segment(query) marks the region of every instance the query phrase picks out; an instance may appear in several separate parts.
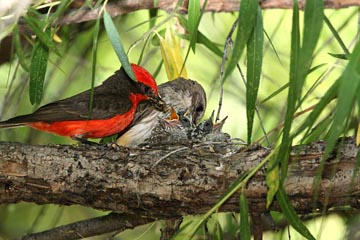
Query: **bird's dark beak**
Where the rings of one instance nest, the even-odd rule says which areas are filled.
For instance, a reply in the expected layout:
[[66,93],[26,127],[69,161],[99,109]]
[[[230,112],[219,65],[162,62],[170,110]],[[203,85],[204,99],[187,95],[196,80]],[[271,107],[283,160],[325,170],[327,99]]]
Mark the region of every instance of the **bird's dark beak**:
[[150,99],[153,103],[155,108],[160,111],[163,112],[167,112],[169,108],[166,104],[159,96],[154,96],[156,97],[150,97]]

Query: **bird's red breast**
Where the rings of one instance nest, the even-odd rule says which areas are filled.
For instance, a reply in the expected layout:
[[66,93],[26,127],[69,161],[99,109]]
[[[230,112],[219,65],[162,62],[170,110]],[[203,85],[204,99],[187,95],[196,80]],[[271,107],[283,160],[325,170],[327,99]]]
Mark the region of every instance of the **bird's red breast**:
[[[119,114],[107,119],[87,120],[65,121],[51,122],[53,123],[45,122],[35,122],[28,124],[30,126],[36,129],[53,133],[63,136],[69,136],[81,138],[100,138],[112,135],[122,131],[131,123],[134,117],[136,111],[136,107],[132,107],[129,111],[123,114]],[[142,100],[146,99],[147,97],[140,94],[130,94],[130,99],[133,105],[136,106]]]

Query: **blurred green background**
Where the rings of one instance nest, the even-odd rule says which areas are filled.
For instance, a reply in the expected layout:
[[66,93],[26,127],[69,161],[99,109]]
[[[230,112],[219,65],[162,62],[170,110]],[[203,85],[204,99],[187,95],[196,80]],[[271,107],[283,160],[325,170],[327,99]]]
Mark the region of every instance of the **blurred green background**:
[[[267,132],[281,124],[284,118],[287,92],[286,90],[264,102],[261,102],[289,81],[290,40],[292,17],[292,10],[263,10],[264,28],[269,39],[265,37],[263,68],[258,100],[258,108],[264,127]],[[91,55],[94,21],[62,27],[58,33],[62,41],[58,46],[61,56],[51,53],[46,76],[45,89],[42,105],[81,92],[91,87],[91,70],[92,62]],[[79,220],[101,215],[107,213],[77,206],[66,207],[52,206],[41,206],[25,203],[0,205],[0,239],[8,239],[27,233],[40,231]],[[30,113],[38,107],[30,105],[28,93],[28,75],[19,66],[15,56],[12,62],[0,65],[0,115],[2,120],[22,114]],[[311,94],[304,106],[310,106],[315,103],[342,72],[346,62],[333,57],[329,53],[343,53],[330,30],[324,25],[312,66],[324,64],[309,75],[305,84],[305,92],[318,80],[320,85]],[[205,118],[209,117],[212,111],[217,109],[219,98],[219,79],[221,58],[201,44],[196,44],[196,55],[191,51],[185,66],[189,78],[196,80],[204,86],[208,102]],[[221,118],[229,116],[223,130],[235,138],[246,139],[245,87],[241,79],[239,72],[235,70],[224,84],[224,97]],[[149,11],[142,10],[115,18],[114,20],[126,49],[140,39],[149,29]],[[234,13],[205,13],[200,23],[199,30],[219,47],[222,52],[228,32],[238,15]],[[358,37],[358,7],[338,10],[326,10],[325,13],[337,30],[346,45],[351,49]],[[351,218],[334,214],[327,217],[320,217],[307,223],[312,233],[320,239],[343,239],[346,235],[346,224]],[[14,141],[35,144],[62,143],[75,143],[69,139],[25,128],[0,130],[0,141]],[[96,86],[119,68],[119,62],[102,26],[99,40],[96,76]],[[114,239],[159,239],[161,221],[118,234]],[[161,60],[160,46],[151,43],[145,50],[144,57],[141,63],[150,73],[154,73]],[[218,219],[224,233],[224,239],[234,239],[238,226],[230,214],[221,213],[214,215],[210,221]],[[129,53],[130,62],[137,62],[145,41],[141,40]],[[265,233],[265,239],[288,239],[288,231],[285,229],[277,233]],[[253,138],[256,141],[264,136],[256,117]],[[176,33],[181,33],[182,29],[174,18],[166,24],[160,27],[159,31],[170,25],[174,27]],[[156,77],[157,84],[168,81],[164,67]],[[276,132],[268,137],[270,145],[275,142],[280,133]],[[178,38],[185,54],[189,41]],[[160,11],[156,20],[158,24],[168,13]],[[303,239],[294,231],[290,231],[291,239]],[[302,115],[293,122],[294,129],[302,119]],[[240,60],[242,71],[246,72],[244,65],[245,57]],[[329,114],[334,109],[329,109],[323,115]],[[354,129],[350,129],[348,134],[354,134]],[[204,239],[201,233],[196,239]],[[268,142],[260,141],[266,147]],[[106,239],[102,236],[94,239]]]

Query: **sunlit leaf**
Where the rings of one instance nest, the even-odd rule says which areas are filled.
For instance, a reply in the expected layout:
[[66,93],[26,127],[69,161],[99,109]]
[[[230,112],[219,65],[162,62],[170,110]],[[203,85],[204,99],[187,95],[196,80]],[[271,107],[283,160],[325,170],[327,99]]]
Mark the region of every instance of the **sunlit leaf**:
[[223,204],[237,191],[241,188],[242,184],[242,182],[247,175],[247,173],[243,173],[236,179],[219,200],[206,214],[204,214],[191,224],[187,227],[180,231],[175,235],[174,239],[179,240],[187,239],[191,239],[208,218]]
[[289,222],[294,228],[297,231],[307,239],[314,240],[316,240],[315,239],[310,232],[303,223],[301,219],[299,218],[292,205],[284,189],[280,185],[280,187],[277,193],[277,199],[283,213],[286,217]]
[[200,15],[200,1],[198,0],[189,0],[188,7],[188,27],[190,35],[190,45],[193,51],[194,53],[197,40],[197,31]]
[[257,19],[256,20],[256,25],[247,45],[247,64],[246,100],[247,118],[248,136],[247,141],[250,145],[251,140],[255,110],[261,73],[262,68],[263,48],[264,37],[263,30],[262,15],[260,7],[258,7]]
[[324,166],[324,162],[332,151],[336,144],[339,138],[343,133],[346,126],[346,119],[354,108],[358,98],[359,98],[360,84],[360,43],[358,42],[355,47],[352,54],[350,56],[348,64],[340,78],[338,80],[339,84],[338,93],[338,99],[334,115],[334,120],[330,128],[326,137],[327,143],[322,161],[316,177],[316,185],[318,188],[320,180],[322,171]]
[[258,1],[250,0],[242,0],[240,6],[238,21],[237,32],[232,53],[224,75],[224,81],[234,69],[237,64],[246,45],[251,35],[255,25],[257,16]]
[[268,209],[274,198],[278,190],[280,182],[279,175],[279,171],[278,162],[276,158],[274,156],[270,161],[268,165],[266,177],[266,184],[268,188],[266,200],[266,208]]
[[329,55],[335,58],[343,60],[348,60],[349,59],[349,55],[347,54],[340,54],[328,53]]
[[[212,41],[202,33],[198,30],[197,31],[197,43],[202,44],[212,52],[222,58],[223,54],[222,50],[219,49],[219,44],[217,44]],[[178,17],[182,26],[188,31],[189,31],[187,28],[188,24],[187,24],[188,22],[186,18],[180,15]],[[188,35],[183,34],[179,36],[181,37],[188,40],[190,39]]]
[[[40,104],[43,94],[44,83],[46,72],[49,53],[49,48],[39,40],[36,40],[33,46],[31,61],[30,70],[29,96],[31,104]],[[51,32],[47,31],[47,34],[49,34]]]
[[245,194],[242,192],[241,191],[240,198],[240,238],[243,240],[250,240],[251,238],[251,232],[249,220],[249,212],[248,203]]
[[175,36],[171,28],[170,27],[166,30],[165,39],[158,35],[160,40],[161,53],[162,55],[163,61],[166,71],[168,79],[171,80],[175,79],[179,77],[187,78],[187,74],[185,69],[182,69],[184,63],[180,47],[180,45]]
[[343,50],[344,54],[342,54],[346,56],[350,54],[349,50],[348,50],[340,36],[338,32],[333,26],[330,21],[326,16],[324,13],[324,21],[328,27],[339,44]]
[[305,120],[296,130],[292,135],[292,139],[293,138],[298,135],[307,128],[309,128],[314,125],[315,122],[326,107],[337,95],[339,85],[339,81],[336,81],[326,92],[324,95],[317,104],[310,114]]
[[300,47],[299,20],[298,11],[298,2],[294,0],[293,13],[293,19],[292,38],[291,51],[290,74],[289,89],[287,101],[287,107],[284,126],[283,130],[283,134],[278,157],[281,162],[281,173],[282,181],[286,178],[288,165],[288,156],[286,155],[289,151],[292,140],[290,136],[290,132],[294,114],[298,106],[296,102],[300,102],[301,94],[304,82],[311,66],[313,52],[314,52],[322,28],[323,4],[323,0],[315,0],[313,1],[308,1],[305,7],[304,16],[304,30],[301,50]]
[[137,81],[127,55],[125,51],[118,32],[114,24],[110,15],[110,14],[105,11],[104,14],[104,23],[107,34],[112,45],[119,59],[122,66],[127,74],[132,80]]
[[299,82],[301,81],[300,76],[301,76],[300,69],[303,66],[300,66],[300,41],[299,18],[299,11],[298,2],[294,0],[293,7],[292,29],[291,36],[291,54],[290,65],[289,82],[287,102],[286,109],[285,121],[284,122],[283,133],[278,156],[276,161],[280,161],[282,166],[281,170],[282,182],[286,177],[287,170],[288,164],[288,155],[291,144],[291,140],[289,136],[295,110],[296,101],[301,91],[298,87],[300,86]]
[[216,240],[222,240],[224,239],[223,235],[223,231],[221,225],[219,221],[216,221],[215,224],[213,234],[213,238],[211,239]]

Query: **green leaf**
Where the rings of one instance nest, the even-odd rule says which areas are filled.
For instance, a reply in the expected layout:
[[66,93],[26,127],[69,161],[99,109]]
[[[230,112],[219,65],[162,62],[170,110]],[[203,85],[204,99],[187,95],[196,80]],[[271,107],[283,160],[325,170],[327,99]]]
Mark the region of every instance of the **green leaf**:
[[149,29],[152,29],[155,25],[156,20],[158,12],[158,9],[157,8],[153,8],[149,10]]
[[242,192],[241,191],[240,198],[240,238],[243,240],[250,240],[251,238],[251,233],[249,219],[249,214],[248,203],[245,194]]
[[118,32],[115,26],[109,13],[105,11],[104,14],[104,23],[107,34],[114,49],[119,59],[122,66],[127,74],[132,80],[137,81],[132,68],[129,62],[128,56],[127,55],[125,51]]
[[273,98],[279,94],[287,88],[288,88],[289,84],[290,83],[285,83],[285,84],[276,90],[267,97],[261,101],[259,105],[263,104],[269,100]]
[[189,0],[188,7],[188,27],[190,35],[190,45],[194,53],[195,53],[195,48],[197,40],[197,30],[200,18],[200,1],[198,0]]
[[311,126],[313,126],[315,122],[326,107],[337,95],[338,90],[339,86],[339,81],[336,81],[326,92],[325,94],[320,100],[310,114],[305,120],[297,129],[292,135],[292,139],[298,135],[307,128],[310,130]]
[[72,0],[61,0],[58,6],[56,7],[56,11],[50,15],[50,16],[47,22],[48,24],[52,24],[58,17],[66,11],[70,4],[71,4]]
[[358,42],[355,47],[353,53],[350,55],[349,62],[340,78],[338,79],[339,85],[338,95],[338,99],[334,115],[334,120],[330,128],[326,137],[327,144],[325,150],[321,163],[320,167],[318,169],[315,181],[315,189],[318,189],[320,182],[325,161],[333,150],[337,142],[339,137],[343,134],[346,127],[347,120],[345,120],[349,118],[351,112],[355,107],[358,97],[359,99],[360,83],[360,42]]
[[328,53],[329,55],[337,59],[346,60],[350,59],[349,58],[349,55],[347,54],[340,54]]
[[289,222],[294,228],[297,231],[307,239],[314,240],[316,239],[313,236],[303,223],[301,219],[300,219],[292,206],[290,201],[285,191],[281,185],[276,196],[283,213],[286,217]]
[[[218,48],[219,44],[217,44],[212,41],[202,33],[198,30],[197,33],[197,43],[198,43],[202,44],[212,52],[222,58],[223,54],[223,52]],[[181,15],[178,15],[178,18],[181,24],[185,29],[185,30],[189,31],[187,28],[188,24],[188,20]],[[178,35],[183,38],[188,40],[190,39],[188,35],[182,34]]]
[[[30,70],[29,96],[31,104],[40,104],[43,94],[43,90],[45,77],[49,53],[49,48],[44,43],[37,39],[36,40],[33,46],[31,61]],[[48,35],[51,31],[47,31]]]
[[220,221],[216,221],[215,224],[212,239],[215,240],[222,240],[224,239],[223,235],[223,231],[220,223],[218,222]]
[[276,157],[272,157],[268,165],[266,176],[266,183],[268,187],[266,202],[266,208],[268,209],[274,198],[278,190],[280,182],[279,175],[278,161],[277,161]]
[[51,33],[50,35],[48,31],[45,27],[46,23],[40,20],[39,18],[39,14],[36,10],[31,7],[28,10],[28,14],[23,17],[25,21],[30,28],[35,34],[36,36],[41,42],[58,55],[60,55],[60,54],[55,44],[52,40]]
[[242,0],[240,6],[238,21],[238,25],[237,34],[234,43],[234,48],[224,75],[224,81],[231,73],[234,69],[237,64],[246,45],[251,35],[254,28],[256,22],[258,5],[258,1],[250,0]]
[[288,164],[288,156],[289,150],[291,146],[291,140],[289,136],[292,122],[295,111],[296,100],[298,99],[299,93],[302,90],[298,88],[301,85],[297,82],[301,81],[298,77],[302,75],[298,72],[300,71],[300,41],[299,18],[299,9],[297,0],[293,3],[293,17],[292,21],[291,44],[291,58],[290,64],[289,83],[286,112],[284,125],[282,138],[279,151],[279,154],[277,158],[278,163],[281,162],[281,182],[283,182],[286,177],[287,170]]
[[304,140],[301,141],[303,142],[301,143],[306,144],[317,141],[322,140],[322,136],[326,130],[327,129],[330,127],[333,120],[333,117],[331,116],[327,116],[327,117],[322,120],[322,121],[312,128],[311,127],[311,131],[309,128],[309,133],[304,136]]
[[232,184],[229,189],[225,192],[218,202],[205,214],[200,217],[186,228],[178,232],[174,237],[175,240],[191,239],[195,234],[198,230],[200,226],[204,224],[204,223],[216,210],[220,208],[221,205],[225,203],[228,199],[230,197],[243,186],[242,183],[246,176],[247,176],[247,172],[242,174],[241,174]]
[[293,13],[293,23],[292,34],[291,51],[290,74],[289,89],[287,103],[287,107],[284,126],[282,139],[279,152],[279,160],[281,163],[281,178],[282,182],[286,178],[288,165],[288,155],[292,140],[290,136],[290,132],[294,114],[298,106],[296,102],[300,102],[302,87],[303,89],[304,82],[311,66],[312,56],[321,32],[323,16],[323,0],[316,0],[312,1],[308,1],[305,7],[304,16],[304,30],[301,50],[300,47],[299,20],[298,11],[298,2],[294,0]]
[[260,81],[261,72],[262,68],[263,48],[264,38],[263,30],[262,15],[260,7],[258,7],[256,23],[254,30],[251,36],[247,45],[247,71],[246,94],[246,103],[247,115],[248,137],[247,141],[250,145],[252,135],[253,123],[255,111],[256,103]]
[[321,32],[322,27],[323,23],[323,19],[324,13],[323,15],[324,1],[322,0],[312,0],[314,1],[309,1],[305,4],[304,15],[304,28],[302,45],[301,52],[301,64],[302,74],[300,83],[301,83],[300,87],[302,87],[304,80],[312,61],[312,56],[314,51]]
[[338,33],[338,32],[333,26],[330,21],[326,16],[324,13],[324,21],[328,27],[339,44],[343,50],[344,54],[343,55],[347,56],[351,53],[349,51],[342,40],[339,34]]
[[95,84],[95,76],[97,60],[97,59],[98,39],[100,26],[100,17],[98,17],[95,24],[93,36],[92,56],[92,69],[91,86],[91,90],[89,104],[89,108],[88,119],[91,119],[91,116],[93,105],[94,88]]

